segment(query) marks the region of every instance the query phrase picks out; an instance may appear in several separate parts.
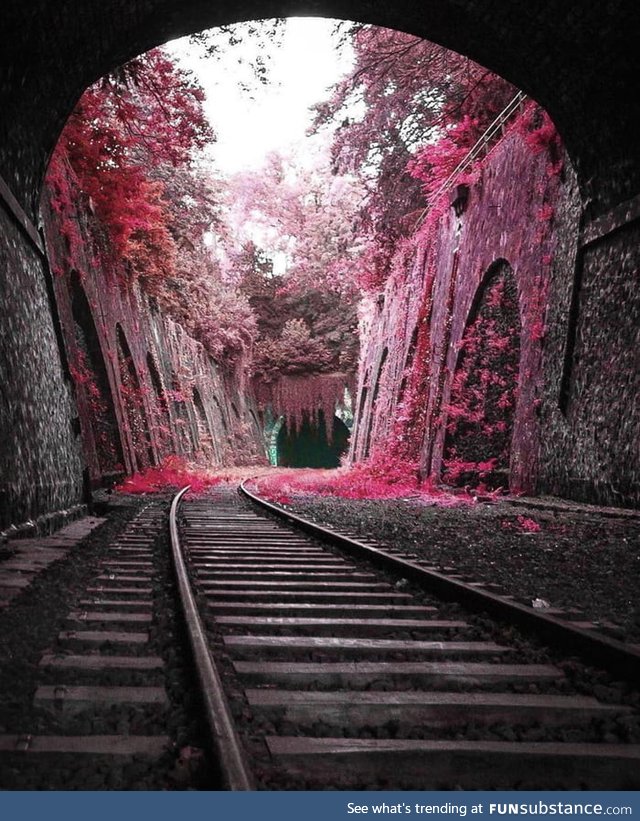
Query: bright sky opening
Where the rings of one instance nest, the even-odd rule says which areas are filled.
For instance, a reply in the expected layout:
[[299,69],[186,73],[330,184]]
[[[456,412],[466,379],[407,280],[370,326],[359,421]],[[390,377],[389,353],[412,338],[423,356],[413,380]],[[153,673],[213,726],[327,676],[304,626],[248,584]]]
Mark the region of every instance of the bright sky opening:
[[170,44],[171,52],[178,57],[181,64],[193,71],[207,94],[205,110],[217,134],[217,142],[210,152],[219,170],[229,175],[243,169],[259,167],[270,150],[282,150],[302,142],[311,120],[310,106],[327,98],[329,89],[349,68],[349,59],[339,59],[331,33],[334,21],[321,18],[288,18],[281,47],[273,45],[271,54],[270,83],[257,89],[254,100],[239,89],[239,83],[250,79],[249,69],[240,62],[258,53],[259,43],[249,41],[225,50],[218,58],[205,58],[198,55],[186,38]]

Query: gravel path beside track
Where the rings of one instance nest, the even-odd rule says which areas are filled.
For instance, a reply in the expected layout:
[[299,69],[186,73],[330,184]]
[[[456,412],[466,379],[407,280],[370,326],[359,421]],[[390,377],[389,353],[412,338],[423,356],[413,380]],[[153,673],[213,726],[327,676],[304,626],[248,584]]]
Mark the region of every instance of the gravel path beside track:
[[640,642],[640,517],[622,519],[599,515],[592,511],[535,510],[505,503],[447,508],[417,504],[411,501],[352,500],[324,497],[298,496],[287,508],[329,527],[333,526],[364,539],[406,548],[436,565],[467,576],[473,580],[495,583],[495,590],[530,605],[534,599],[542,599],[552,607],[576,608],[576,617],[598,623],[609,635],[634,643]]
[[[203,753],[199,696],[191,676],[191,666],[175,605],[175,591],[166,524],[169,500],[114,496],[107,512],[107,520],[61,558],[36,575],[0,614],[0,788],[12,790],[138,790],[215,789],[217,785],[204,774],[213,772]],[[154,511],[155,530],[147,541],[148,559],[142,560],[133,553],[145,539],[132,534],[150,527],[135,520],[152,521],[143,510]],[[149,601],[133,605],[121,584],[132,575],[128,585],[146,583],[150,587]],[[161,749],[151,755],[141,752],[144,739],[163,739]],[[147,686],[150,693],[162,689],[164,702],[154,706],[148,696],[137,698]],[[108,754],[105,739],[114,739],[122,746],[120,754]],[[145,639],[138,649],[124,637],[130,632]],[[141,749],[140,753],[122,752],[131,741]],[[119,638],[106,639],[108,630],[124,631]],[[135,699],[123,699],[122,693],[129,687]],[[117,552],[124,537],[132,546]],[[111,656],[122,664],[104,663]],[[77,621],[92,617],[85,626]],[[69,752],[77,741],[78,752]],[[87,746],[99,751],[88,754]],[[98,615],[104,622],[93,624]]]

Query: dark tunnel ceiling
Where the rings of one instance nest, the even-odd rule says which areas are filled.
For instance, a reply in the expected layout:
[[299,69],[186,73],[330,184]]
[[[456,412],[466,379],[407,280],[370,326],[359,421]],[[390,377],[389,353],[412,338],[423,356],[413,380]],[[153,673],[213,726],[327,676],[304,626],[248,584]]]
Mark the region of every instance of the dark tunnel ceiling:
[[584,196],[597,199],[596,211],[604,210],[640,192],[640,163],[637,150],[637,128],[640,121],[640,96],[636,93],[640,64],[640,5],[634,0],[611,0],[605,3],[586,3],[582,0],[535,0],[514,4],[512,0],[433,0],[428,5],[409,0],[316,0],[247,0],[243,2],[186,0],[5,0],[0,45],[2,64],[0,68],[0,173],[30,213],[35,213],[38,192],[47,158],[69,113],[85,87],[112,68],[155,45],[184,34],[231,21],[304,14],[351,19],[396,28],[429,38],[467,55],[505,77],[544,105],[558,126],[578,173]]

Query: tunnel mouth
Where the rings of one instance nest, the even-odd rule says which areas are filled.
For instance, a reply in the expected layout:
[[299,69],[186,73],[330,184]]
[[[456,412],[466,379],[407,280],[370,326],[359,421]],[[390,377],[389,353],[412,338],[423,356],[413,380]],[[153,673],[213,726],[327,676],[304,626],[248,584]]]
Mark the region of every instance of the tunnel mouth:
[[348,449],[349,431],[346,425],[337,416],[333,417],[331,430],[329,432],[325,420],[325,414],[321,409],[314,420],[304,413],[302,423],[297,427],[285,421],[278,435],[277,447],[278,466],[300,468],[335,468],[340,466],[342,457]]

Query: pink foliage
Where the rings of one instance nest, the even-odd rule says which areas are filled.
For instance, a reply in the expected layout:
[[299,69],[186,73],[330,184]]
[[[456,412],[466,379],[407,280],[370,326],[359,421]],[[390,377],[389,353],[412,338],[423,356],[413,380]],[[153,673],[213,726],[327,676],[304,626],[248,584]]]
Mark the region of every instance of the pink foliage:
[[78,398],[82,397],[86,403],[91,420],[94,433],[96,450],[100,464],[119,471],[121,467],[113,438],[113,432],[111,419],[106,398],[100,385],[96,374],[87,360],[87,355],[81,346],[70,346],[70,356],[69,369],[75,385]]
[[289,427],[294,430],[300,428],[305,417],[313,424],[317,424],[322,412],[327,440],[331,441],[333,420],[336,408],[343,400],[346,386],[353,389],[350,378],[343,373],[330,373],[326,374],[283,375],[271,382],[259,380],[254,383],[257,402],[262,409],[270,406],[276,416],[284,416]]
[[542,221],[551,221],[555,213],[554,207],[549,204],[545,204],[538,212],[538,218]]
[[518,515],[515,522],[506,520],[502,522],[501,526],[505,530],[516,530],[523,533],[527,533],[531,534],[539,532],[543,529],[540,524],[534,520],[528,517],[522,515]]
[[163,493],[190,485],[193,493],[201,492],[224,481],[224,476],[216,476],[189,466],[183,459],[177,456],[170,456],[159,466],[150,467],[127,478],[115,488],[118,492],[132,494],[148,494]]
[[[360,286],[368,290],[381,288],[390,272],[387,264],[398,241],[411,235],[424,203],[420,182],[431,192],[445,179],[465,153],[464,144],[468,147],[515,93],[508,83],[469,59],[419,37],[390,29],[350,24],[348,39],[354,58],[352,70],[334,87],[332,98],[318,106],[314,130],[331,123],[334,133],[332,151],[335,168],[370,179],[375,168],[375,182],[369,186],[358,220],[360,234],[367,238],[366,260]],[[363,116],[353,116],[354,98],[364,103]],[[417,173],[407,172],[408,160]]]
[[480,121],[465,115],[460,122],[452,124],[438,141],[425,147],[408,163],[407,170],[411,175],[422,182],[426,198],[430,201],[450,176],[477,140],[481,132]]
[[[83,272],[92,248],[97,266],[129,292],[135,282],[207,349],[211,355],[231,370],[249,350],[254,338],[255,320],[245,298],[221,279],[220,267],[206,241],[211,228],[219,228],[219,193],[210,175],[204,174],[192,163],[195,153],[214,138],[203,111],[203,90],[161,50],[156,49],[134,60],[86,90],[66,124],[49,165],[46,181],[52,208],[57,218],[57,230],[66,243],[66,268]],[[64,273],[65,265],[54,265],[59,276]]]
[[517,518],[518,523],[523,532],[533,533],[540,532],[542,528],[540,524],[532,519],[521,515],[520,514]]
[[464,332],[458,365],[452,381],[450,400],[447,408],[447,436],[443,461],[446,481],[452,484],[487,481],[494,471],[508,468],[511,431],[516,400],[520,347],[520,327],[517,291],[508,271],[496,271],[487,282],[475,316],[471,320]]
[[408,497],[418,502],[448,507],[474,503],[473,498],[465,493],[451,493],[438,488],[429,481],[420,484],[415,464],[399,461],[391,457],[386,458],[379,457],[351,467],[334,470],[300,470],[289,472],[282,471],[259,479],[255,485],[256,492],[268,499],[281,504],[290,504],[297,497],[308,495],[333,496],[348,499],[396,499]]
[[314,156],[313,166],[309,167],[309,156],[304,163],[297,156],[290,154],[270,153],[259,173],[252,169],[237,174],[229,180],[226,194],[229,234],[227,238],[228,250],[230,266],[242,247],[253,239],[258,225],[263,231],[263,251],[271,258],[277,255],[286,260],[286,273],[281,284],[281,295],[294,291],[319,289],[352,296],[355,290],[354,280],[360,267],[362,240],[356,230],[356,219],[364,194],[364,185],[355,176],[336,174],[325,150]]
[[523,116],[518,123],[518,129],[523,136],[534,155],[548,152],[551,156],[554,173],[557,173],[557,165],[561,151],[561,139],[548,113],[531,101],[527,107]]
[[494,470],[497,464],[497,459],[493,458],[482,462],[470,461],[465,461],[459,458],[452,456],[445,461],[446,471],[446,479],[448,483],[455,485],[460,483],[462,479],[471,475],[475,477],[474,482],[481,481]]

